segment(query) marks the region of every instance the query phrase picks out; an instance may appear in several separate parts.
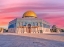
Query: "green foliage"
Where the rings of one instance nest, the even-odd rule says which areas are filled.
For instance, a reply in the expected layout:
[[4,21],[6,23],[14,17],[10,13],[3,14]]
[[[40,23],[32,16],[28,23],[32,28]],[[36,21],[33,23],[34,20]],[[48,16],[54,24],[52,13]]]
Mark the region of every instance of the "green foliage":
[[61,32],[64,32],[64,29],[61,29]]
[[57,30],[56,25],[53,25],[51,31],[53,32],[57,32]]

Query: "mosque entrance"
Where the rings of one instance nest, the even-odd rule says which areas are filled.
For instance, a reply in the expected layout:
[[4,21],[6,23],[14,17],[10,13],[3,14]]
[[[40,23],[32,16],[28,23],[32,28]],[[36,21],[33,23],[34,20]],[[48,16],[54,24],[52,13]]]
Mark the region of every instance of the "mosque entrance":
[[31,33],[31,24],[28,24],[28,33]]

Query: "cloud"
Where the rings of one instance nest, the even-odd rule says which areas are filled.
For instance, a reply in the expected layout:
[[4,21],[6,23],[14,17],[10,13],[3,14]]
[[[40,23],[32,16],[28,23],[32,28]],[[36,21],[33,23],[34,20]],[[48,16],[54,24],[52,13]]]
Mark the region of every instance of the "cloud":
[[[31,10],[35,12],[39,18],[41,18],[51,23],[52,24],[54,24],[58,26],[62,26],[63,28],[64,23],[63,25],[64,21],[64,0],[0,0],[0,17],[1,15],[0,20],[0,25],[4,26],[2,25],[6,26],[8,23],[10,21],[15,18],[20,17],[22,17],[24,12],[28,10]],[[6,22],[5,23],[5,21],[6,21]]]

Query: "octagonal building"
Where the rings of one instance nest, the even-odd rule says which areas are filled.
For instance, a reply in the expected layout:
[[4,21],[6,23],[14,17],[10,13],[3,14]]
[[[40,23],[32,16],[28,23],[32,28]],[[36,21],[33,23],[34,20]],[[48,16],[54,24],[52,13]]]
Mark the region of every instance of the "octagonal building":
[[50,24],[46,21],[42,19],[39,19],[36,14],[36,13],[32,11],[28,11],[23,14],[22,18],[17,18],[9,22],[8,31],[8,32],[20,34],[23,33],[50,33]]

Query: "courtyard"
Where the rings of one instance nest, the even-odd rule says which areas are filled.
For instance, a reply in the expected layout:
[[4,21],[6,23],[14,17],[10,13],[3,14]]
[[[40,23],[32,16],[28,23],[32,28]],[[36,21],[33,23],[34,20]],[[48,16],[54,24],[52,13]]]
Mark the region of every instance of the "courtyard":
[[64,33],[58,33],[44,34],[22,34],[8,33],[2,33],[4,34],[0,34],[0,47],[64,47]]

